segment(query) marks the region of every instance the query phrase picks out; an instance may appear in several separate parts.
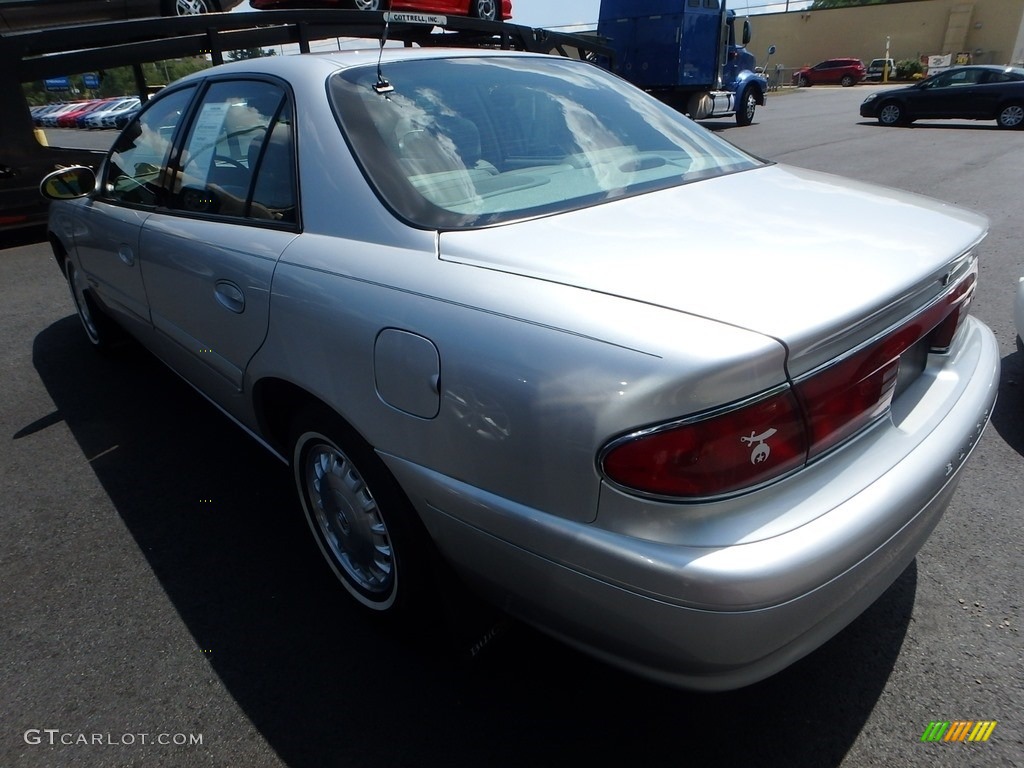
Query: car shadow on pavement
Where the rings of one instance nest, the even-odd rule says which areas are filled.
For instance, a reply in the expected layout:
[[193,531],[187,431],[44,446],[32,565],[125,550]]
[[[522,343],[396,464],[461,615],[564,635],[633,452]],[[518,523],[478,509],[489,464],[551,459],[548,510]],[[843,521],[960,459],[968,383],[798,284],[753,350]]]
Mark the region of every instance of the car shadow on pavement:
[[992,121],[967,123],[961,122],[951,122],[947,120],[938,120],[934,122],[924,122],[917,120],[909,124],[894,126],[886,126],[881,124],[875,119],[857,121],[859,125],[868,126],[883,130],[896,130],[902,128],[934,130],[938,129],[962,131],[1004,131]]
[[[71,316],[49,326],[34,340],[33,361],[38,374],[117,512],[200,648],[213,650],[205,661],[268,743],[288,766],[504,766],[627,765],[774,766],[823,768],[840,765],[885,688],[907,632],[917,587],[917,564],[912,564],[889,590],[856,621],[818,651],[767,681],[733,693],[701,694],[675,691],[615,670],[513,621],[501,622],[457,586],[422,631],[392,631],[351,606],[320,557],[293,498],[289,471],[143,350],[131,345],[113,355],[96,355],[83,340],[77,318]],[[19,435],[46,427],[26,424]]]
[[1020,455],[1024,456],[1024,352],[1016,351],[1002,358],[998,399],[992,417],[991,424],[1007,444]]

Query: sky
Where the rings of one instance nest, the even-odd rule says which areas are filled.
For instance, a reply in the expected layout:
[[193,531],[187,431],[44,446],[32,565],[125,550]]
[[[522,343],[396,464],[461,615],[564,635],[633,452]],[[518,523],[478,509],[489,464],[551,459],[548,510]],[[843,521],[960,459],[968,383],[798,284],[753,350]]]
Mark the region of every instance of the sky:
[[590,28],[596,28],[600,3],[600,0],[542,0],[513,0],[513,21],[528,26],[550,28],[578,25],[584,25]]

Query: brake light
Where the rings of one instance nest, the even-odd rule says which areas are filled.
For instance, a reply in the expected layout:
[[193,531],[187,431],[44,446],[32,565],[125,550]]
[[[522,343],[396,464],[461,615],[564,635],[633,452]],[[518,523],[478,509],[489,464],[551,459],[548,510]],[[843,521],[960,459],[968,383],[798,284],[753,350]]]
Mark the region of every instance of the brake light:
[[722,496],[750,490],[784,476],[842,443],[886,413],[894,396],[902,354],[922,341],[933,354],[947,352],[973,298],[977,275],[976,263],[952,290],[901,325],[848,354],[779,389],[731,407],[639,431],[614,440],[602,452],[598,462],[607,479],[628,490],[665,498],[694,498]]
[[807,449],[804,426],[798,405],[790,388],[786,387],[766,397],[719,413],[658,427],[621,438],[608,446],[600,463],[606,476],[618,485],[647,494],[670,497],[692,497],[722,495],[765,483],[803,465],[806,460]]

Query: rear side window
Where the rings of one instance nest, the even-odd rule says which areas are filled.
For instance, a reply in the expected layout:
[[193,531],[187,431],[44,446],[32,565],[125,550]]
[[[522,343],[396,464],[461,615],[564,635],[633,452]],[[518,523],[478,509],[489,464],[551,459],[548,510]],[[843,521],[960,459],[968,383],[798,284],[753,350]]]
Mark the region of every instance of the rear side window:
[[296,202],[291,110],[284,89],[276,84],[258,80],[235,80],[214,82],[203,96],[193,118],[173,175],[172,192],[167,203],[169,208],[187,213],[293,223],[296,219]]

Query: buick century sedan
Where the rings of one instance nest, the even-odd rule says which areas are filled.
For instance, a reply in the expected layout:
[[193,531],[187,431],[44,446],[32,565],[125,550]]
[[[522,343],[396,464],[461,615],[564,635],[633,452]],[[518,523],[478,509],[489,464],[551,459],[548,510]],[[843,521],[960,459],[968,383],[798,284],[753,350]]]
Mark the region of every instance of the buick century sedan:
[[[586,62],[506,51],[387,48],[237,61],[183,79],[154,97],[119,137],[99,170],[68,168],[45,178],[53,250],[90,343],[103,349],[130,333],[291,469],[298,501],[325,562],[355,603],[380,616],[420,615],[437,596],[433,570],[443,561],[503,610],[607,661],[669,684],[698,689],[733,689],[772,675],[824,643],[879,597],[910,563],[943,514],[994,406],[999,352],[992,333],[969,314],[987,222],[982,216],[925,198],[764,161],[735,148],[632,86]],[[802,215],[788,219],[751,205],[738,217],[736,201],[784,199]]]

